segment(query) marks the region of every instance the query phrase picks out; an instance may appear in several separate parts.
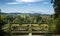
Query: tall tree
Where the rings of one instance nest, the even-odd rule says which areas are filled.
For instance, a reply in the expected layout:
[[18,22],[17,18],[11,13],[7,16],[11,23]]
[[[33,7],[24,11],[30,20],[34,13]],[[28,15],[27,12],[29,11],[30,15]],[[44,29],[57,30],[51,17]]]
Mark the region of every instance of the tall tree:
[[6,22],[1,18],[5,18],[3,17],[5,16],[1,17],[1,14],[0,16],[0,36],[5,36],[6,32],[3,31],[2,27]]
[[52,0],[54,4],[53,5],[55,11],[54,18],[56,21],[56,33],[59,34],[60,34],[60,0]]

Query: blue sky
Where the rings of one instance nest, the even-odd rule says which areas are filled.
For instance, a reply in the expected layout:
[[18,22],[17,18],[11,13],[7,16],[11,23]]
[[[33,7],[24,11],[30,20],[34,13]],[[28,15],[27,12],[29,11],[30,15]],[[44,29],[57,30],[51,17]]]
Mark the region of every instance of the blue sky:
[[51,0],[0,0],[0,10],[1,8],[2,12],[9,13],[36,13],[49,14],[53,14],[54,12],[53,7],[51,3]]

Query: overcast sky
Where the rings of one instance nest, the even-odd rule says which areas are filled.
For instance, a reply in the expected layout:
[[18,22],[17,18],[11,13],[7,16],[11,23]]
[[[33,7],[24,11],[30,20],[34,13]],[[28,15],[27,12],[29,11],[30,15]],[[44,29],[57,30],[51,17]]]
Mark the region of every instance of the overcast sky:
[[0,0],[0,8],[2,11],[3,12],[10,13],[14,12],[12,13],[36,13],[49,14],[53,14],[54,12],[53,7],[51,3],[51,0]]

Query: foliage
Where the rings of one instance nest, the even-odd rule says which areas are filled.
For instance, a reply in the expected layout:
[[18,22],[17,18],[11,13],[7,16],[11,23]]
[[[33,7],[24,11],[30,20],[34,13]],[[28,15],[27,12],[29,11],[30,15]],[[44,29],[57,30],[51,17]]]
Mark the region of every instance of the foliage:
[[55,22],[56,26],[56,34],[60,34],[60,0],[53,0],[54,5],[53,3],[54,10],[55,12],[54,17],[56,24]]
[[[54,28],[56,27],[51,27],[56,25],[53,23],[53,18],[52,18],[49,16],[42,16],[39,14],[32,15],[34,14],[32,14],[28,16],[25,15],[23,16],[19,14],[20,15],[11,15],[5,14],[7,15],[1,15],[1,23],[3,21],[5,25],[4,25],[2,29],[6,32],[7,30],[8,33],[12,33],[10,32],[11,28],[11,24],[31,24],[29,23],[33,24],[37,24],[41,25],[42,24],[47,24],[50,28],[48,29],[50,29],[52,33],[56,30]],[[47,30],[47,31],[49,30],[44,28],[46,27],[43,28],[42,26],[42,30]],[[9,25],[6,25],[7,24]],[[44,25],[44,26],[45,26],[46,25]]]

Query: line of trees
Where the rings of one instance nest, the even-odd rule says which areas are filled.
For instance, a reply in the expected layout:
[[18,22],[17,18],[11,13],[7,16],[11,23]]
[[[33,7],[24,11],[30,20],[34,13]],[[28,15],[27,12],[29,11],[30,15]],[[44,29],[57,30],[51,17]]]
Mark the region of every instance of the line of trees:
[[[23,24],[27,23],[25,24],[32,23],[40,23],[41,21],[41,20],[45,22],[45,21],[41,19],[43,18],[39,15],[35,15],[30,17],[28,16],[21,17],[20,15],[14,15],[16,16],[12,15],[1,15],[0,19],[1,17],[1,23],[4,24],[12,23],[17,24]],[[3,20],[4,23],[2,23]]]

